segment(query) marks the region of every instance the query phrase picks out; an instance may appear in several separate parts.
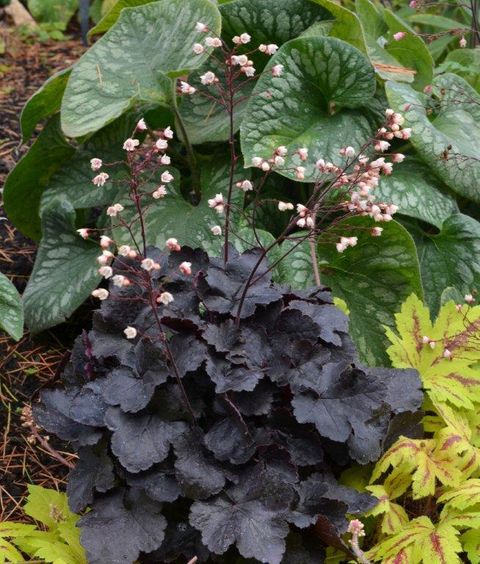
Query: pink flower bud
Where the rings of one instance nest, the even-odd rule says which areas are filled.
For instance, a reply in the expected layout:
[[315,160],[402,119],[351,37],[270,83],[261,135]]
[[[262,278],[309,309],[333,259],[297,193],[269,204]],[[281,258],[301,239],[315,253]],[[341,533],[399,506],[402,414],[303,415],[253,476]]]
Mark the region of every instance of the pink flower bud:
[[89,229],[85,228],[80,228],[82,229],[77,229],[77,233],[84,239],[87,239],[89,235]]
[[393,34],[393,37],[395,41],[399,41],[403,39],[406,35],[406,33],[401,31],[400,31]]
[[211,228],[211,231],[214,236],[218,236],[222,234],[222,230],[220,226],[218,225],[216,225]]
[[137,330],[133,327],[129,326],[125,328],[124,333],[127,339],[135,339],[135,338],[137,335]]
[[191,269],[192,263],[187,261],[183,261],[179,266],[179,269],[183,274],[188,276],[191,275],[192,271]]
[[147,130],[147,126],[145,121],[144,118],[141,118],[138,122],[136,126],[136,129],[140,131],[144,131]]
[[109,177],[108,173],[102,172],[93,178],[92,181],[95,186],[104,186]]
[[195,30],[198,32],[200,32],[204,33],[209,31],[209,29],[207,25],[201,22],[197,22],[195,26]]
[[139,139],[134,139],[130,138],[125,141],[123,145],[123,149],[128,152],[133,152],[136,148],[140,143]]
[[110,237],[103,235],[100,238],[100,245],[103,249],[107,249],[108,247],[114,243],[114,242]]
[[93,290],[91,293],[92,296],[102,301],[107,299],[109,295],[109,293],[106,289],[100,288]]
[[166,242],[166,247],[171,251],[179,251],[182,249],[181,248],[176,238],[168,238]]
[[101,168],[103,163],[101,159],[97,158],[92,158],[90,161],[92,171],[96,171],[100,169]]
[[278,65],[274,65],[271,70],[272,72],[272,76],[275,77],[280,77],[282,74],[284,69],[284,65],[280,64],[276,64]]
[[163,304],[163,305],[167,305],[173,301],[174,301],[174,299],[171,293],[167,292],[164,292],[160,294],[161,295],[157,298],[157,302]]

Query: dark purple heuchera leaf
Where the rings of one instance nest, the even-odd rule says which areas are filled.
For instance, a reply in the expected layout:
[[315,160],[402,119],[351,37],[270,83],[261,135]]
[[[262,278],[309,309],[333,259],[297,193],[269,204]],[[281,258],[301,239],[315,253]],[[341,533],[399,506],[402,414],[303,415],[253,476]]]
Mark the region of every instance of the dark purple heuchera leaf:
[[110,564],[133,563],[138,557],[141,551],[150,552],[161,547],[167,522],[162,513],[162,506],[134,488],[128,492],[124,490],[118,490],[98,500],[91,511],[82,517],[79,522],[81,529],[81,542],[86,551],[89,564]]
[[86,508],[86,506],[92,503],[95,491],[103,493],[114,487],[115,483],[115,475],[112,461],[105,450],[105,446],[101,444],[97,448],[87,447],[82,447],[79,451],[79,461],[76,466],[70,473],[68,479],[67,492],[70,509],[74,512],[79,512]]
[[193,433],[181,437],[175,442],[174,451],[176,456],[175,467],[176,476],[180,487],[183,491],[184,495],[192,499],[205,499],[221,491],[224,486],[226,481],[225,474],[212,455],[208,453],[203,444],[202,438]]
[[[63,377],[65,389],[44,390],[34,414],[48,431],[73,442],[80,458],[70,477],[68,492],[73,510],[92,509],[79,522],[90,563],[176,562],[198,556],[199,561],[260,562],[267,564],[317,564],[323,560],[323,551],[307,542],[313,530],[329,543],[342,547],[339,537],[347,523],[345,515],[366,511],[373,503],[371,496],[338,485],[335,475],[355,460],[363,463],[374,460],[395,436],[410,431],[422,399],[419,379],[415,371],[362,368],[349,335],[346,317],[333,306],[331,294],[325,289],[298,292],[274,286],[262,260],[237,322],[236,315],[245,283],[260,257],[258,250],[240,255],[232,249],[226,269],[221,259],[209,259],[203,251],[185,248],[168,256],[153,248],[147,253],[162,265],[153,278],[154,289],[171,292],[175,300],[167,306],[159,305],[156,313],[165,332],[160,333],[156,317],[147,304],[146,290],[132,284],[124,288],[110,287],[111,296],[94,315],[93,329],[79,337]],[[121,258],[112,263],[116,274],[128,268],[131,281],[146,277],[137,260]],[[183,275],[178,267],[184,260],[192,263],[192,276]],[[126,339],[123,331],[128,324],[138,329],[136,339]],[[164,541],[165,519],[169,519],[168,534]],[[302,538],[291,535],[296,526]]]
[[187,423],[179,421],[165,421],[155,414],[146,414],[138,416],[124,414],[119,408],[110,408],[107,413],[105,419],[106,426],[112,431],[111,448],[125,469],[133,473],[148,469],[154,464],[163,461],[168,455],[172,442],[188,429]]
[[146,471],[135,474],[126,474],[126,481],[130,486],[141,489],[152,499],[159,502],[173,502],[181,495],[181,491],[179,485],[168,464],[165,463],[157,465]]

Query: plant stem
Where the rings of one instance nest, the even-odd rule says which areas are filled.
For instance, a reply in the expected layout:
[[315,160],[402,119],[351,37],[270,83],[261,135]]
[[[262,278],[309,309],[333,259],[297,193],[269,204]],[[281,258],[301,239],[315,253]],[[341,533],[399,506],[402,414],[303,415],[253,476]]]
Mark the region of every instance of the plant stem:
[[229,180],[228,187],[227,201],[225,213],[225,230],[224,247],[224,265],[226,265],[228,261],[228,254],[230,223],[231,203],[236,162],[237,158],[235,148],[234,117],[234,100],[233,75],[230,64],[227,68],[227,78],[228,100],[227,110],[229,115],[229,136],[230,158]]
[[195,154],[191,142],[190,142],[186,128],[178,108],[176,93],[176,81],[174,80],[172,97],[174,114],[182,135],[182,139],[186,149],[189,166],[192,178],[192,185],[197,201],[199,201],[201,197],[200,180],[200,175]]

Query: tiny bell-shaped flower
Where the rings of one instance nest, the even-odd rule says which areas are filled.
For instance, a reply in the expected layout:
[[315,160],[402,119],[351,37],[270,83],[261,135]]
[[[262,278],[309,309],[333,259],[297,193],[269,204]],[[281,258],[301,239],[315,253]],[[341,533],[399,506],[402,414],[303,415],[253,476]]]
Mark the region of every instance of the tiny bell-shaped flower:
[[220,192],[219,194],[216,194],[214,198],[208,200],[208,204],[210,208],[215,209],[216,212],[220,214],[223,213],[224,209],[224,201],[223,196]]
[[113,284],[118,287],[124,287],[129,285],[130,281],[123,275],[113,275],[112,280]]
[[91,292],[91,295],[96,298],[102,301],[107,299],[109,295],[109,294],[108,290],[101,288],[97,288]]
[[180,251],[181,249],[181,247],[178,242],[176,238],[168,238],[166,242],[166,247],[171,251]]
[[382,235],[383,229],[384,228],[378,227],[373,227],[370,232],[371,236],[375,237],[379,237]]
[[152,197],[155,199],[160,199],[166,196],[167,192],[167,191],[164,185],[160,185],[152,194]]
[[137,122],[136,129],[140,131],[144,131],[147,130],[147,126],[145,121],[144,118],[142,118]]
[[214,236],[218,236],[222,234],[222,228],[218,225],[214,225],[216,226],[211,227],[211,231]]
[[392,161],[395,163],[400,163],[404,161],[405,157],[405,155],[400,153],[396,153],[392,155]]
[[450,350],[449,349],[445,349],[443,353],[443,357],[447,359],[451,359],[452,358],[452,354]]
[[124,333],[127,339],[135,339],[137,335],[137,329],[131,326],[127,326],[124,331]]
[[156,264],[154,260],[150,258],[146,258],[141,261],[141,268],[149,272],[155,269],[155,266]]
[[123,149],[128,152],[133,152],[140,143],[139,139],[134,139],[130,138],[126,140],[125,141],[123,145]]
[[251,181],[249,180],[244,180],[239,182],[238,183],[237,181],[236,186],[245,192],[253,190],[253,185]]
[[100,169],[102,167],[103,163],[101,159],[97,158],[92,158],[90,161],[90,163],[92,171],[96,171]]
[[102,267],[98,269],[98,273],[102,276],[107,279],[111,277],[113,275],[113,271],[111,267],[109,266],[102,266]]
[[183,274],[188,276],[191,275],[192,271],[191,269],[192,263],[187,261],[183,261],[179,266],[179,269],[182,273]]
[[461,48],[465,48],[467,45],[467,41],[464,36],[462,36],[459,42],[460,49]]
[[200,43],[195,43],[192,49],[194,53],[198,55],[203,53],[205,49],[204,48]]
[[87,239],[89,236],[89,229],[85,228],[79,228],[81,229],[77,229],[77,233],[84,239]]
[[268,172],[269,171],[271,167],[269,163],[267,161],[263,161],[260,166],[260,167],[264,172]]
[[473,295],[471,294],[466,294],[464,297],[465,302],[469,304],[471,304],[475,302],[475,299]]
[[275,152],[278,156],[283,157],[284,157],[288,154],[288,150],[286,146],[278,146]]
[[406,35],[406,33],[401,31],[400,31],[393,34],[393,38],[395,41],[399,41],[403,39]]
[[294,205],[291,203],[287,202],[279,201],[278,206],[279,211],[285,211],[292,210],[294,209]]
[[280,64],[276,64],[278,65],[274,65],[271,70],[272,72],[272,76],[275,77],[280,77],[282,74],[284,69],[284,65]]
[[274,162],[275,166],[283,166],[285,163],[285,158],[281,156],[277,155],[274,158]]
[[168,147],[168,141],[165,139],[161,138],[156,141],[155,146],[158,150],[166,150]]
[[205,44],[209,47],[217,48],[222,46],[222,42],[220,38],[214,37],[207,37],[205,40]]
[[113,205],[108,207],[106,211],[106,214],[111,217],[114,217],[118,215],[118,213],[121,213],[124,209],[123,205],[117,203]]
[[129,257],[132,250],[130,246],[128,245],[123,245],[118,248],[118,254],[121,256],[125,257]]
[[163,154],[160,159],[160,164],[163,165],[170,165],[171,163],[171,159],[169,155]]
[[161,182],[166,183],[170,183],[174,178],[174,176],[167,170],[163,172],[161,176]]
[[271,44],[265,45],[266,44],[262,44],[258,47],[259,51],[268,55],[272,55],[275,54],[279,47],[275,44]]
[[163,304],[163,305],[167,305],[173,301],[174,301],[173,295],[169,292],[162,292],[158,298],[157,297],[157,302]]
[[93,184],[100,187],[105,185],[106,181],[109,179],[109,175],[107,173],[103,172],[101,173],[100,173],[92,179]]
[[114,242],[110,237],[103,235],[100,238],[100,245],[103,249],[107,249],[108,247],[114,243]]
[[257,167],[261,167],[262,163],[263,163],[263,159],[261,157],[255,156],[253,156],[251,161],[253,166]]
[[191,95],[195,94],[196,90],[196,88],[195,88],[188,83],[184,81],[180,81],[180,92],[183,94]]
[[163,131],[163,135],[165,138],[170,140],[173,139],[174,135],[174,133],[170,126],[167,126]]
[[209,31],[209,29],[207,25],[201,22],[197,22],[195,26],[195,30],[198,32],[200,32],[205,33]]
[[303,180],[305,177],[305,167],[299,166],[295,168],[295,175],[298,180]]
[[299,148],[297,151],[297,152],[299,156],[302,161],[306,161],[308,158],[308,148]]
[[219,81],[215,74],[211,71],[207,71],[206,73],[200,76],[201,83],[204,85],[210,85],[215,83]]

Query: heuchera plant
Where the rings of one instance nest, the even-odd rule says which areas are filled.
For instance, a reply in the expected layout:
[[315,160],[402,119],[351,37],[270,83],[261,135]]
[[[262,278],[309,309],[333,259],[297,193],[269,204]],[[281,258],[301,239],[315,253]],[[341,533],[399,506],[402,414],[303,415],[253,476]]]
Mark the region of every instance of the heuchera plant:
[[[265,261],[257,270],[257,276],[239,312],[242,289],[261,253],[257,249],[240,254],[231,248],[228,262],[186,247],[168,254],[153,248],[131,257],[117,256],[111,267],[114,277],[125,277],[130,283],[110,286],[110,294],[94,317],[93,329],[78,338],[63,378],[65,389],[46,390],[34,411],[40,425],[78,447],[79,460],[69,479],[68,494],[72,510],[92,509],[80,519],[81,539],[90,563],[135,561],[141,553],[150,553],[151,562],[171,561],[181,554],[204,561],[209,555],[224,555],[228,562],[238,552],[244,557],[272,564],[295,561],[286,548],[286,538],[297,530],[308,540],[314,524],[326,540],[334,538],[347,529],[345,515],[359,513],[374,505],[373,498],[337,484],[334,470],[356,460],[362,463],[376,460],[398,431],[397,421],[418,408],[422,397],[415,371],[362,368],[347,332],[347,317],[332,304],[331,294],[324,289],[297,293],[273,284]],[[307,545],[300,549],[306,562],[321,562],[321,549],[310,553]]]
[[[346,515],[364,511],[376,503],[372,497],[337,484],[337,470],[355,461],[365,464],[378,458],[421,404],[420,383],[415,371],[363,367],[348,334],[348,318],[334,306],[331,294],[319,282],[314,290],[296,291],[274,284],[267,254],[284,241],[292,226],[315,229],[315,210],[325,198],[319,182],[309,207],[298,204],[283,234],[268,245],[239,252],[228,242],[233,214],[239,213],[232,204],[233,191],[250,191],[254,186],[245,178],[234,182],[236,158],[233,152],[226,196],[217,194],[207,202],[222,223],[210,228],[224,235],[221,257],[212,257],[202,250],[183,246],[171,236],[162,250],[148,245],[148,211],[168,196],[175,178],[168,153],[175,132],[167,126],[141,145],[138,137],[149,129],[143,118],[123,144],[125,159],[105,164],[97,155],[90,160],[95,190],[102,190],[109,176],[105,169],[119,166],[127,170],[128,192],[105,211],[113,223],[113,233],[128,231],[131,244],[117,244],[100,230],[79,228],[78,235],[101,248],[98,271],[111,285],[92,292],[103,304],[94,317],[92,330],[78,338],[63,378],[65,388],[44,391],[34,411],[40,426],[75,445],[80,457],[67,486],[72,510],[91,509],[80,519],[81,539],[90,563],[149,561],[172,562],[179,556],[226,561],[240,556],[269,564],[296,562],[299,555],[308,563],[323,558],[319,538],[352,551],[339,538],[347,526]],[[363,157],[351,173],[320,162],[317,167],[329,167],[348,186],[356,187],[359,177],[377,179],[386,162],[372,163]],[[286,148],[278,147],[270,159],[257,162],[266,178],[273,166],[288,166]],[[354,212],[363,200],[359,197],[339,206]],[[401,117],[389,111],[386,123],[391,128]],[[346,147],[347,168],[353,163],[354,153]],[[367,199],[359,213],[374,213]],[[339,253],[355,241],[338,241]],[[330,183],[332,191],[343,186],[338,179]],[[309,230],[297,240],[309,241]],[[306,161],[306,150],[296,153]]]

